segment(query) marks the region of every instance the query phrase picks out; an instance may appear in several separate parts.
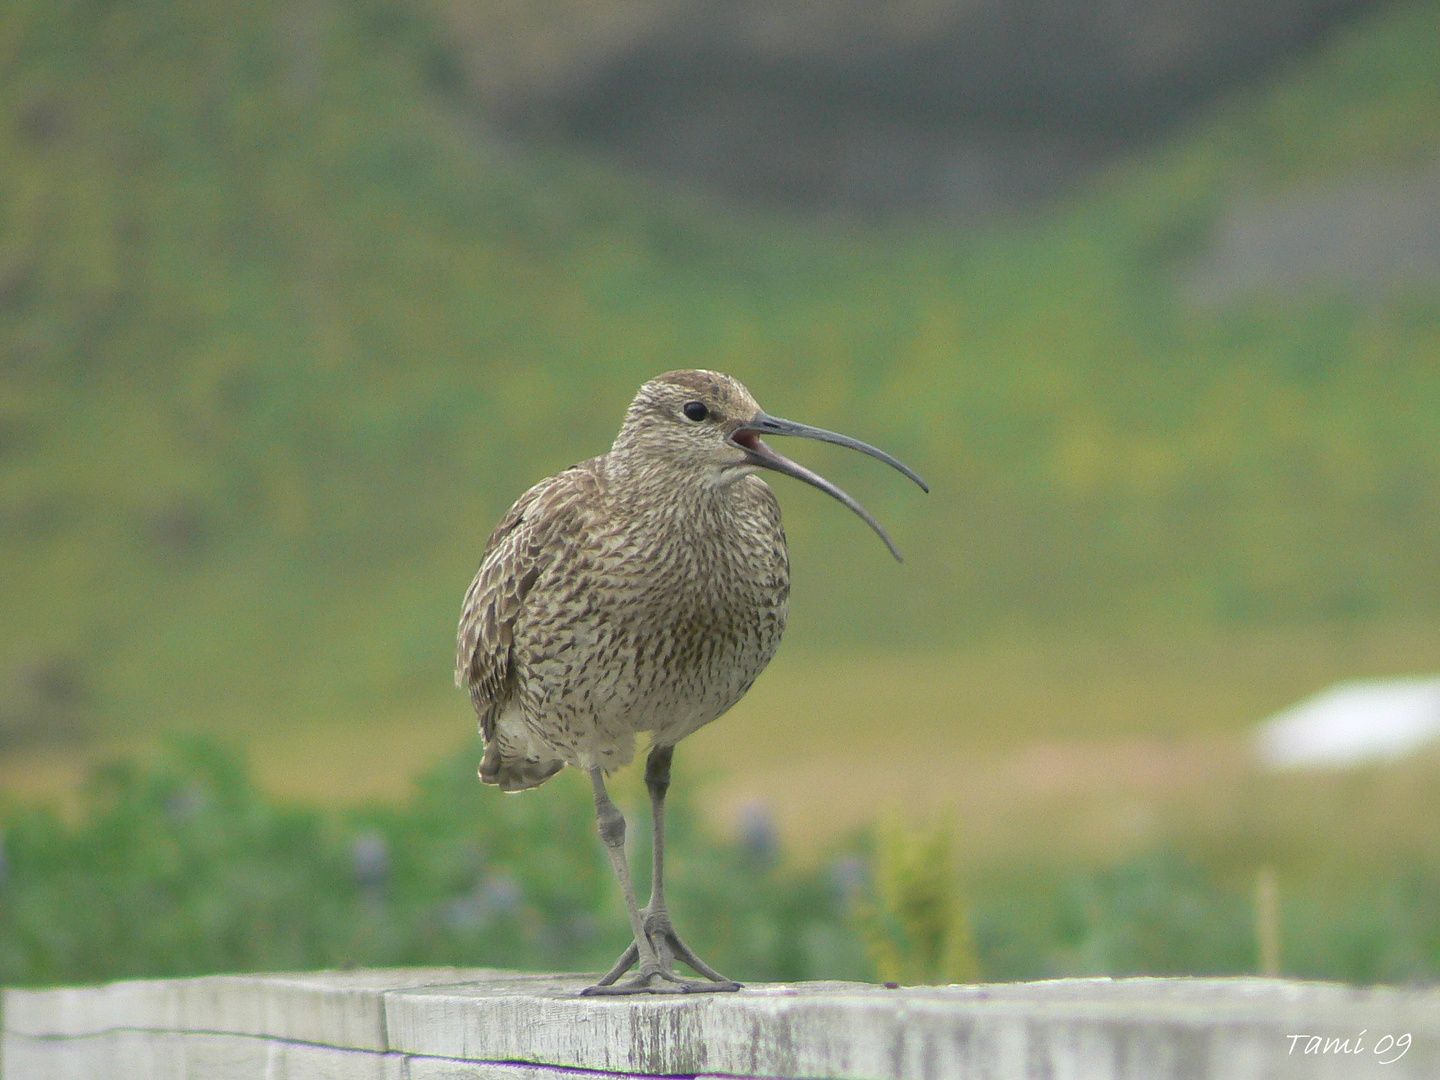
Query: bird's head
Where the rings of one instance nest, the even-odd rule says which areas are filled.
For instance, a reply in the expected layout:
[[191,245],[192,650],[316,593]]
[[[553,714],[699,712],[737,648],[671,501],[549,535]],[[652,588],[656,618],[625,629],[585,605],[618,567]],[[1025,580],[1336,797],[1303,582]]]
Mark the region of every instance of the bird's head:
[[643,384],[631,405],[611,453],[631,469],[667,478],[669,482],[690,482],[722,488],[763,468],[790,475],[816,487],[842,502],[874,529],[898,560],[901,556],[886,532],[865,508],[836,485],[773,450],[762,440],[761,435],[785,435],[811,438],[859,450],[896,468],[928,492],[928,486],[916,473],[890,455],[857,439],[766,414],[741,382],[723,373],[701,370],[682,370],[665,373]]

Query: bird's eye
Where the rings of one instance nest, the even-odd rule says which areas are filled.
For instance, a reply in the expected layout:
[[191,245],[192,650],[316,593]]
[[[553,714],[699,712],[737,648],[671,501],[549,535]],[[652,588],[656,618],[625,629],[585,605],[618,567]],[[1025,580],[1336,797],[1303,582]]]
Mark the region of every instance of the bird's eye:
[[686,417],[692,421],[697,422],[705,420],[709,416],[709,411],[705,405],[698,401],[692,401],[685,404],[683,408],[683,412]]

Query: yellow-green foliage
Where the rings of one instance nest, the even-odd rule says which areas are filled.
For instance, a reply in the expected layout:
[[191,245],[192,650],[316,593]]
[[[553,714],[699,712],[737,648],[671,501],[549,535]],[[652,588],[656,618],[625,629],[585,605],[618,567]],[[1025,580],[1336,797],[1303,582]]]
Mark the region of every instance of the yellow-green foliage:
[[876,831],[870,896],[857,905],[856,916],[872,963],[880,979],[909,985],[975,982],[981,975],[948,830],[937,827],[919,829],[892,823]]
[[239,728],[386,713],[446,687],[455,610],[492,522],[529,482],[605,447],[636,384],[669,367],[731,369],[771,411],[858,434],[910,460],[935,486],[925,501],[871,461],[818,446],[796,450],[865,501],[891,528],[910,561],[898,569],[861,525],[813,492],[781,484],[796,573],[789,649],[872,644],[934,648],[1010,627],[1423,617],[1439,611],[1440,303],[1425,291],[1368,301],[1312,293],[1196,313],[1175,285],[1230,189],[1405,165],[1440,148],[1440,8],[1428,3],[1389,8],[1259,89],[1239,95],[1166,148],[1030,222],[978,235],[956,227],[838,227],[790,222],[682,198],[560,151],[526,154],[503,147],[471,121],[443,31],[405,0],[130,4],[15,0],[0,7],[0,695],[39,727],[56,714],[55,686],[91,720],[125,730],[193,722]]

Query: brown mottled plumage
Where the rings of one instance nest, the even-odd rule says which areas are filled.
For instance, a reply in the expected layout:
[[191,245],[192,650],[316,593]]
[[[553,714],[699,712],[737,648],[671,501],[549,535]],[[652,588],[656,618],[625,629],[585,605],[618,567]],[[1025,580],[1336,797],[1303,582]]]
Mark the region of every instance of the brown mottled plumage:
[[[790,568],[778,502],[757,469],[780,470],[822,488],[854,509],[895,549],[873,518],[837,488],[768,448],[760,433],[805,435],[861,449],[919,477],[867,444],[765,415],[741,383],[717,372],[677,370],[642,386],[610,451],[538,483],[518,499],[492,533],[461,612],[455,681],[470,691],[486,746],[479,776],[509,792],[537,786],[569,763],[591,774],[602,833],[625,895],[637,942],[592,992],[664,991],[735,988],[697,959],[672,930],[663,902],[663,803],[673,745],[736,704],[773,656],[785,627]],[[651,904],[642,912],[636,906],[623,851],[624,820],[605,794],[603,775],[630,762],[640,732],[649,733],[652,749],[646,775],[655,813],[655,858]],[[679,978],[670,969],[677,957],[707,977],[709,982]],[[641,973],[618,987],[614,980],[638,958]]]
[[459,637],[457,680],[470,688],[487,746],[481,777],[509,791],[536,785],[566,764],[612,771],[632,760],[636,732],[651,732],[654,744],[670,745],[722,714],[741,697],[776,652],[785,623],[790,571],[778,504],[768,485],[754,475],[716,483],[704,459],[680,462],[646,421],[657,410],[705,395],[712,411],[747,417],[759,409],[741,385],[723,377],[687,373],[664,376],[648,385],[633,405],[614,450],[540,482],[517,501],[494,532],[465,602]]

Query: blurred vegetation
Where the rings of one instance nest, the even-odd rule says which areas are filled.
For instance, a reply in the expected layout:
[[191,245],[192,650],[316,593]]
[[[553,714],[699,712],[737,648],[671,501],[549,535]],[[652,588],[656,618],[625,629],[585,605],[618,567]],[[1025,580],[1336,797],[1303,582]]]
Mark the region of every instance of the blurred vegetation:
[[[1061,206],[984,233],[936,223],[799,222],[700,199],[554,148],[520,152],[477,124],[447,31],[405,0],[137,4],[12,0],[0,6],[0,744],[95,729],[155,732],[186,725],[251,734],[387,714],[446,693],[455,610],[494,519],[533,480],[605,448],[636,385],[668,367],[715,366],[744,378],[768,409],[883,444],[926,474],[936,491],[923,501],[877,466],[818,446],[801,450],[891,525],[910,561],[898,571],[863,527],[812,492],[781,486],[797,576],[789,649],[936,648],[1032,628],[1078,631],[1433,624],[1440,615],[1440,294],[1417,287],[1359,297],[1322,288],[1197,309],[1184,301],[1184,278],[1231,195],[1424,166],[1440,152],[1440,5],[1401,2],[1357,24],[1261,86],[1232,96],[1164,149],[1116,167]],[[176,741],[156,765],[119,764],[98,773],[76,816],[13,803],[0,807],[0,982],[15,984],[263,968],[432,963],[602,969],[624,946],[624,924],[583,783],[562,775],[538,796],[506,799],[476,784],[472,749],[431,769],[408,802],[341,811],[281,805],[257,792],[240,760],[205,743]],[[1363,819],[1375,857],[1353,835],[1333,858],[1314,822],[1345,826],[1345,801],[1300,785],[1273,785],[1290,813],[1266,824],[1226,786],[1189,816],[1209,827],[1096,863],[950,865],[955,837],[882,831],[853,839],[810,870],[708,835],[676,789],[670,885],[680,928],[718,968],[743,979],[1024,977],[1255,970],[1252,886],[1258,865],[1277,866],[1282,971],[1363,981],[1440,977],[1440,883],[1429,772]],[[1009,677],[1031,733],[1070,724],[1101,674],[1086,652],[1053,687],[1018,653]],[[954,729],[954,682],[983,664],[916,682],[937,731]],[[791,686],[787,700],[844,712],[869,658],[842,686]],[[1317,632],[1272,652],[1287,694],[1326,638]],[[1160,728],[1197,718],[1175,708],[1145,721]]]
[[870,898],[860,904],[854,914],[865,938],[867,951],[879,979],[906,984],[975,982],[979,975],[968,911],[962,900],[958,870],[947,831],[936,828],[922,830],[892,822],[877,830],[871,862]]
[[[204,740],[172,739],[154,765],[115,764],[96,773],[80,818],[72,821],[35,807],[6,808],[0,876],[0,984],[14,984],[234,971],[423,964],[566,970],[605,970],[628,943],[625,912],[596,831],[588,784],[571,772],[549,783],[544,797],[503,797],[478,785],[469,752],[443,761],[420,779],[411,802],[336,814],[276,805],[257,792],[238,756]],[[680,927],[709,961],[755,979],[862,976],[863,952],[844,918],[849,896],[822,873],[798,874],[699,833],[684,800],[677,800],[666,822],[675,839],[667,864],[667,890]],[[635,866],[648,866],[648,837],[633,854]]]
[[[603,971],[626,944],[626,920],[594,824],[587,787],[576,773],[561,774],[542,795],[505,796],[476,784],[469,751],[442,761],[420,779],[409,802],[333,813],[278,805],[256,792],[240,758],[212,743],[174,739],[154,764],[117,763],[97,773],[79,817],[67,818],[34,806],[0,807],[0,984],[19,985],[230,971],[422,964]],[[812,869],[786,867],[765,847],[720,841],[699,828],[682,789],[673,794],[667,882],[678,926],[698,951],[724,972],[745,980],[890,978],[906,983],[1080,975],[1253,973],[1258,961],[1245,851],[1207,859],[1162,845],[1106,867],[1048,866],[956,873],[945,832],[887,830],[855,838]],[[1440,978],[1440,863],[1422,860],[1373,868],[1352,864],[1333,877],[1280,875],[1281,970],[1286,974],[1367,982]],[[648,864],[646,817],[635,813],[633,866]]]
[[1114,169],[1090,190],[1036,218],[977,235],[956,226],[802,223],[699,200],[554,149],[521,154],[474,122],[450,41],[420,7],[393,0],[106,5],[77,0],[16,0],[0,8],[0,721],[7,736],[92,726],[156,731],[182,723],[230,729],[383,713],[444,689],[455,609],[493,520],[534,479],[606,447],[634,386],[668,367],[711,366],[740,375],[769,410],[860,435],[901,455],[936,484],[927,502],[872,464],[817,446],[807,454],[890,524],[910,561],[901,571],[850,517],[801,489],[782,491],[797,568],[791,648],[940,646],[1010,628],[1432,618],[1440,613],[1440,298],[1433,294],[1269,296],[1211,311],[1187,308],[1179,282],[1229,192],[1415,165],[1440,151],[1440,6],[1402,3],[1358,24],[1259,88],[1231,97],[1163,152]]

